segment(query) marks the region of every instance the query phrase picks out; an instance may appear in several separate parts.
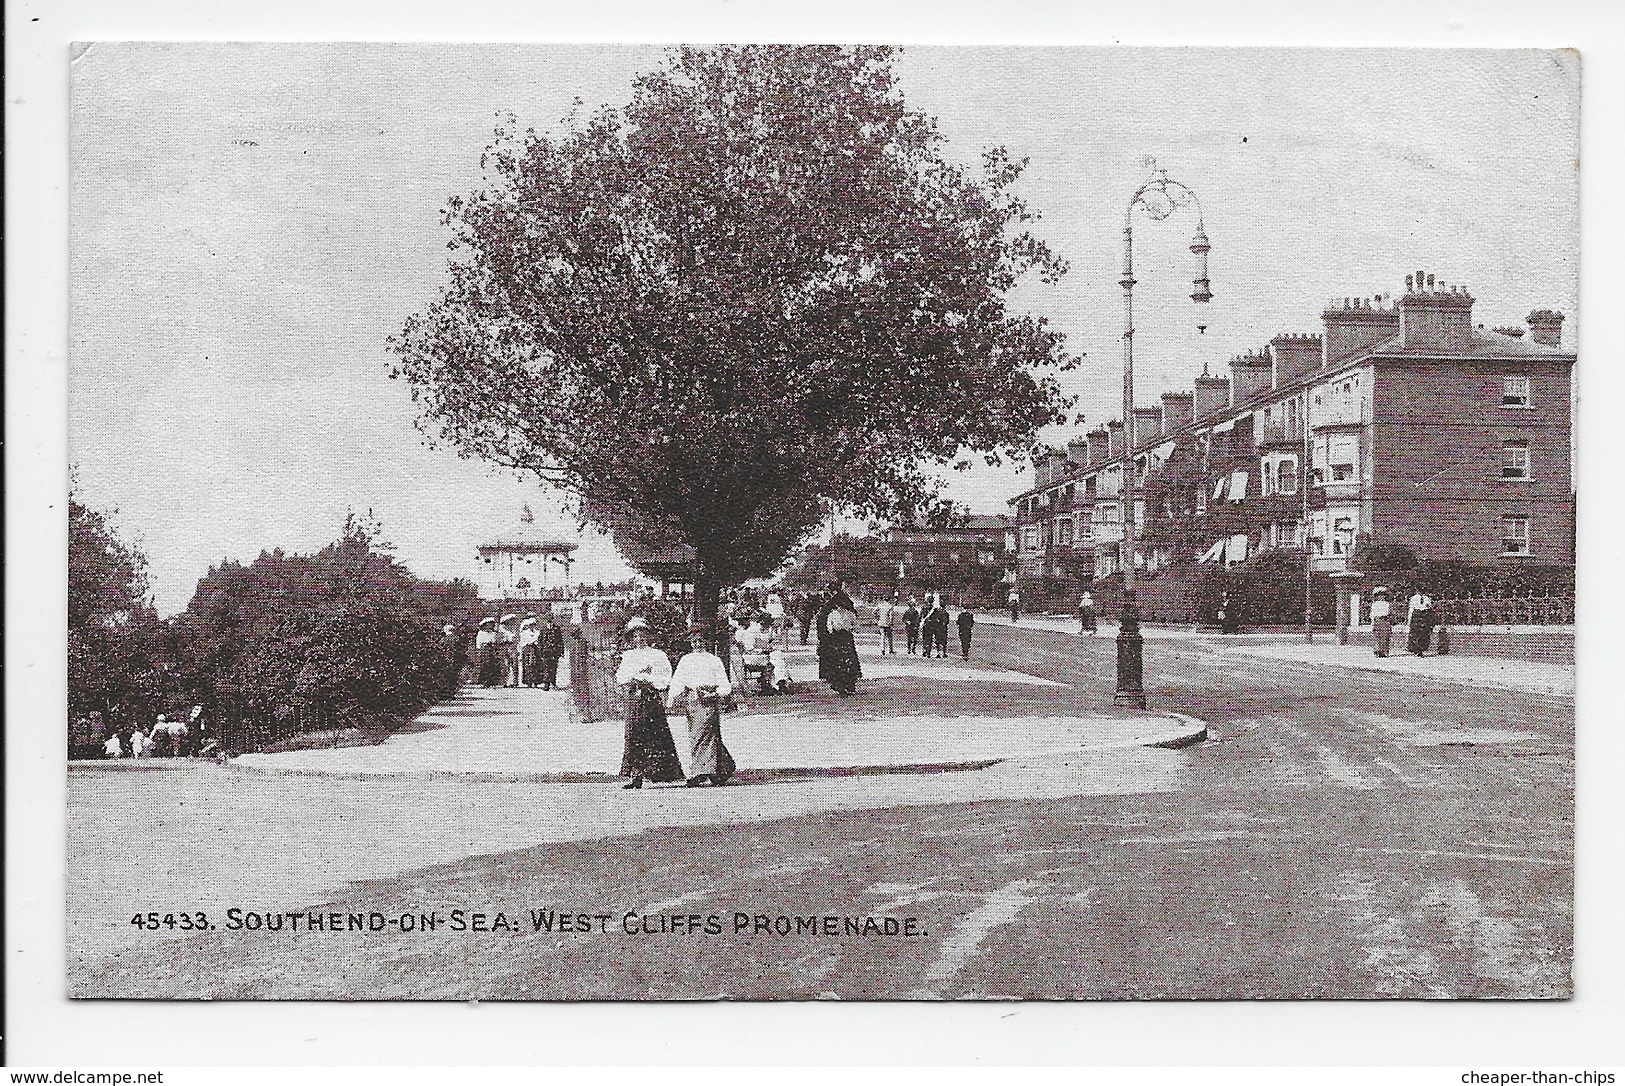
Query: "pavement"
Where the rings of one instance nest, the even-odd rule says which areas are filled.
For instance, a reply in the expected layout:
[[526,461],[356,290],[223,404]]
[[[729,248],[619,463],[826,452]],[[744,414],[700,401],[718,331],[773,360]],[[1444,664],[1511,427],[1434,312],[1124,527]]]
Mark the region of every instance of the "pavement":
[[[747,770],[778,771],[952,766],[1046,754],[1181,744],[1200,740],[1203,724],[1177,715],[1079,707],[1066,684],[1003,668],[992,668],[960,660],[903,655],[865,658],[863,691],[853,699],[837,698],[811,676],[817,669],[812,649],[794,646],[789,654],[790,674],[799,679],[795,693],[784,697],[740,697],[741,710],[724,716],[725,739],[738,764]],[[381,744],[239,756],[231,765],[242,770],[346,776],[477,776],[505,780],[563,780],[615,773],[622,753],[622,721],[584,722],[571,712],[568,690],[468,687],[453,699],[430,710]],[[677,711],[668,718],[686,767],[686,718]]]
[[[1254,631],[1227,635],[1209,628],[1145,625],[1141,632],[1147,642],[1180,642],[1221,654],[1255,656],[1321,667],[1384,672],[1437,682],[1573,698],[1577,673],[1574,664],[1519,656],[1461,652],[1445,655],[1412,656],[1404,651],[1404,626],[1395,627],[1393,655],[1377,658],[1368,643],[1369,627],[1355,630],[1353,642],[1339,646],[1334,631],[1316,630],[1314,643],[1305,643],[1301,634],[1275,630]],[[1492,644],[1503,649],[1517,644],[1517,640],[1573,636],[1573,627],[1453,627],[1452,631],[1470,635],[1494,633]],[[1081,637],[1075,618],[1046,615],[1025,615],[1013,625],[1006,614],[978,615],[978,625],[1041,630]],[[1094,640],[1116,638],[1117,625],[1102,623]]]
[[1575,687],[1575,665],[1492,656],[1440,655],[1413,656],[1402,651],[1386,657],[1376,657],[1369,646],[1354,644],[1338,645],[1334,636],[1318,638],[1314,643],[1276,641],[1243,643],[1224,647],[1222,651],[1319,666],[1388,673],[1479,688],[1503,689],[1572,699]]

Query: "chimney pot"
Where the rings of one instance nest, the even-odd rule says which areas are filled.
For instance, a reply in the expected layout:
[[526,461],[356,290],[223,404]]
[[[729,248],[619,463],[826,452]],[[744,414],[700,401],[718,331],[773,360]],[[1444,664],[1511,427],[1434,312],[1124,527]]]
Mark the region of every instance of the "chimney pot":
[[1323,360],[1323,348],[1321,336],[1315,335],[1299,335],[1283,334],[1274,338],[1270,344],[1273,363],[1273,384],[1278,387],[1319,369]]
[[1270,388],[1272,379],[1271,364],[1268,359],[1260,357],[1249,351],[1246,355],[1240,356],[1231,361],[1231,403],[1238,404],[1246,402]]
[[1541,345],[1556,347],[1561,346],[1561,329],[1565,318],[1562,312],[1548,309],[1542,309],[1531,312],[1525,321],[1529,325],[1531,341]]
[[[1471,349],[1473,329],[1471,308],[1474,300],[1465,290],[1450,287],[1429,275],[1427,279],[1428,291],[1406,296],[1399,306],[1399,323],[1404,348],[1408,350],[1427,350],[1462,351]],[[1439,290],[1432,289],[1437,281]]]
[[1088,464],[1093,465],[1101,464],[1109,460],[1109,435],[1106,428],[1098,426],[1087,434],[1088,448]]
[[1356,310],[1345,304],[1340,310],[1335,304],[1322,312],[1325,334],[1321,365],[1329,365],[1366,349],[1390,337],[1399,330],[1398,314],[1388,309],[1366,309]]
[[1161,433],[1162,410],[1160,406],[1134,407],[1134,444],[1136,448],[1155,442]]

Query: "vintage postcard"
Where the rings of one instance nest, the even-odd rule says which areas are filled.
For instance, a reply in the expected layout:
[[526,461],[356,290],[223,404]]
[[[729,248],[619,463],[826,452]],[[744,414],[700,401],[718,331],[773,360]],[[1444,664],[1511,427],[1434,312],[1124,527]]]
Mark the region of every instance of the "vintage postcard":
[[1574,990],[1575,382],[1578,334],[1579,58],[1572,51],[119,42],[79,43],[71,60],[66,988],[71,998],[215,1000],[1563,1000]]

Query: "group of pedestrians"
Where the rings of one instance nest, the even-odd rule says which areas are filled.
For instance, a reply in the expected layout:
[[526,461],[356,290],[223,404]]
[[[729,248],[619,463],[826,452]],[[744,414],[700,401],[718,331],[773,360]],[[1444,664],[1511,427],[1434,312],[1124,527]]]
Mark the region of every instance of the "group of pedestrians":
[[956,619],[951,618],[949,608],[943,601],[940,592],[927,592],[923,601],[911,596],[905,603],[895,593],[891,598],[882,600],[877,609],[881,655],[897,655],[896,635],[900,627],[904,635],[905,653],[911,655],[919,653],[928,658],[935,656],[944,658],[949,654],[948,641],[950,627],[957,627],[962,659],[968,659],[976,617],[969,608],[962,606]]
[[[1441,626],[1432,597],[1419,588],[1408,600],[1406,609],[1407,639],[1406,649],[1410,654],[1420,656],[1426,655],[1435,642],[1435,630],[1438,631],[1438,652],[1442,655],[1449,651],[1449,632]],[[1370,612],[1375,657],[1386,657],[1390,654],[1393,628],[1392,606],[1387,587],[1381,586],[1374,589]]]
[[210,727],[202,705],[194,705],[186,719],[171,718],[166,714],[158,714],[153,724],[146,729],[132,722],[122,729],[109,729],[104,725],[101,712],[91,712],[83,722],[80,729],[97,737],[102,757],[109,759],[160,757],[209,757],[220,752],[218,737]]
[[512,613],[480,619],[475,637],[475,644],[479,684],[486,687],[539,687],[548,691],[556,688],[559,663],[565,651],[564,637],[550,610],[537,615]]
[[[635,790],[650,784],[683,782],[687,787],[724,786],[734,775],[737,767],[722,737],[721,714],[731,704],[736,688],[729,662],[715,653],[709,629],[696,621],[689,624],[687,649],[673,667],[671,654],[658,643],[649,617],[634,613],[621,630],[626,643],[614,678],[627,700],[621,776],[629,778],[623,788]],[[746,592],[728,593],[719,609],[729,635],[715,643],[740,647],[744,677],[765,672],[765,690],[784,694],[790,683],[783,647],[793,623],[801,622],[804,599],[788,600],[772,590],[764,595]],[[857,607],[840,582],[832,582],[821,595],[807,597],[805,625],[810,636],[816,629],[819,676],[841,697],[853,695],[862,672],[856,645]],[[686,776],[667,719],[668,712],[681,710],[687,718],[690,765]]]

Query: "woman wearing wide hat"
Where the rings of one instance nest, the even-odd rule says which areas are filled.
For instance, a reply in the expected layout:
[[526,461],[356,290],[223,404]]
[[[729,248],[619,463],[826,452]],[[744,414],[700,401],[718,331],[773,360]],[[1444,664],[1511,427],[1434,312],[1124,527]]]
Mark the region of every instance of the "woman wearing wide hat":
[[684,773],[666,720],[665,696],[672,679],[671,663],[663,650],[651,646],[648,623],[642,617],[633,617],[623,630],[632,645],[623,652],[615,680],[626,694],[627,712],[623,759],[619,775],[631,778],[625,788],[640,789],[645,780],[656,783],[684,781]]
[[502,675],[502,666],[499,652],[495,618],[488,617],[479,620],[476,638],[479,684],[485,687],[495,687],[501,685]]

